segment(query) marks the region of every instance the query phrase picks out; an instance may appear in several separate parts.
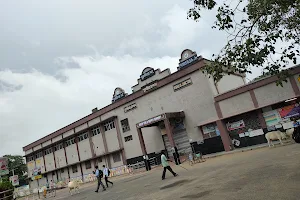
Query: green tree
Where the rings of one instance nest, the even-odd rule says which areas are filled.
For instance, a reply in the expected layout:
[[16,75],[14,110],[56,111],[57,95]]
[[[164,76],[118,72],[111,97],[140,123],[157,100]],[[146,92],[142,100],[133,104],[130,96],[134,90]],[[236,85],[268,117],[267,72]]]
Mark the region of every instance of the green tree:
[[251,73],[251,67],[263,67],[263,74],[276,75],[280,78],[278,82],[282,86],[282,81],[286,81],[288,74],[285,69],[292,64],[296,65],[299,54],[300,13],[300,0],[235,0],[231,1],[199,0],[194,0],[194,7],[188,11],[188,18],[197,21],[201,16],[201,11],[217,9],[215,25],[212,27],[228,33],[228,42],[217,54],[213,55],[213,61],[205,67],[207,73],[214,78],[217,83],[225,74],[240,73]]
[[20,182],[23,181],[25,181],[27,177],[26,173],[27,171],[27,167],[24,159],[23,156],[19,155],[5,155],[4,157],[8,158],[8,165],[9,171],[10,171],[8,176],[12,176],[14,171],[14,175],[18,175]]

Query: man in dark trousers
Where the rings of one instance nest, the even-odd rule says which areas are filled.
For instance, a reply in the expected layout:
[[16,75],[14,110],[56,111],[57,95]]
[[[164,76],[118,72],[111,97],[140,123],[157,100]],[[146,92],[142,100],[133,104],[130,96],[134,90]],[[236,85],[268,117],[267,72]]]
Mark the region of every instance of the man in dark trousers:
[[110,170],[109,169],[104,166],[106,165],[103,165],[103,172],[105,180],[106,185],[108,188],[108,184],[109,182],[112,186],[113,184],[113,182],[109,181],[108,178],[110,174]]
[[166,179],[165,178],[166,169],[167,169],[172,173],[174,177],[178,176],[179,175],[175,173],[170,166],[168,162],[169,161],[165,155],[165,151],[163,149],[161,152],[161,163],[164,169],[163,168],[162,180]]
[[96,168],[95,173],[98,183],[97,185],[97,189],[98,190],[94,191],[98,193],[100,185],[102,186],[104,192],[106,189],[104,185],[101,180],[101,179],[103,176],[103,172],[97,168],[99,167],[97,166],[95,166],[95,170]]

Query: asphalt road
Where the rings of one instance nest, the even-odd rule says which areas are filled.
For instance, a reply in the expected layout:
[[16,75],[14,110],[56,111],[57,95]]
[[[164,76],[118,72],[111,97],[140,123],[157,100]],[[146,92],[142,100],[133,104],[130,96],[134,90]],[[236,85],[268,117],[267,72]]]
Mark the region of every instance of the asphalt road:
[[174,171],[180,175],[174,178],[167,171],[167,177],[163,182],[161,179],[161,167],[145,173],[128,177],[122,179],[114,180],[115,185],[104,192],[94,193],[95,185],[86,185],[81,188],[80,193],[70,196],[67,190],[58,191],[56,198],[50,198],[54,199],[91,200],[97,199],[110,200],[131,200],[135,199],[144,200],[180,200],[190,199],[213,200],[300,200],[300,144],[293,144],[291,145],[278,145],[274,148],[266,148],[222,156],[220,157],[209,159],[206,162],[197,164],[193,166],[183,165],[189,169],[187,171],[177,166],[173,166]]

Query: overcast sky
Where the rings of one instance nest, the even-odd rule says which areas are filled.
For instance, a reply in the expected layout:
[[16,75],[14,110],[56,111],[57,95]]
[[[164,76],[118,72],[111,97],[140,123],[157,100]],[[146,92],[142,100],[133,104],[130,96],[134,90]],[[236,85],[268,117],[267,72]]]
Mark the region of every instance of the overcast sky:
[[[214,19],[214,13],[205,13],[200,21],[196,22],[186,19],[186,13],[192,5],[192,1],[186,0],[153,0],[149,1],[133,0],[120,1],[88,0],[53,0],[49,1],[31,0],[22,1],[11,0],[1,1],[0,10],[0,138],[0,155],[11,154],[23,154],[22,147],[90,113],[92,108],[96,107],[100,108],[110,103],[114,89],[119,86],[130,92],[141,72],[147,66],[163,69],[170,68],[173,73],[178,65],[179,56],[183,49],[189,48],[206,58],[211,58],[212,53],[217,53],[227,39],[225,34],[211,29]],[[258,70],[248,78],[252,78],[260,74]]]

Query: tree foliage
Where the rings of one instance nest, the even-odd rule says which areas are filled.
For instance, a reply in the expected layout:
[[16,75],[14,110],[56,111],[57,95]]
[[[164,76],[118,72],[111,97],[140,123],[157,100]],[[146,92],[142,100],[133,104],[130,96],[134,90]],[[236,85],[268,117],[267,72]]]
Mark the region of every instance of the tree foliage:
[[19,155],[5,155],[4,157],[8,158],[8,165],[9,171],[10,171],[8,176],[12,176],[13,174],[13,169],[15,175],[18,175],[20,181],[25,181],[26,177],[26,175],[24,175],[27,171],[27,167],[24,160],[23,156]]
[[188,11],[188,18],[198,21],[201,16],[202,9],[210,10],[217,8],[216,20],[213,28],[228,32],[228,43],[221,49],[219,53],[213,56],[213,62],[205,67],[206,72],[213,77],[215,81],[219,81],[224,74],[241,73],[251,73],[251,67],[263,67],[263,74],[273,75],[277,75],[279,79],[278,83],[282,85],[282,81],[284,81],[288,75],[285,69],[292,64],[296,65],[299,54],[300,13],[300,0],[234,0],[230,1],[200,0],[194,0],[194,7]]

